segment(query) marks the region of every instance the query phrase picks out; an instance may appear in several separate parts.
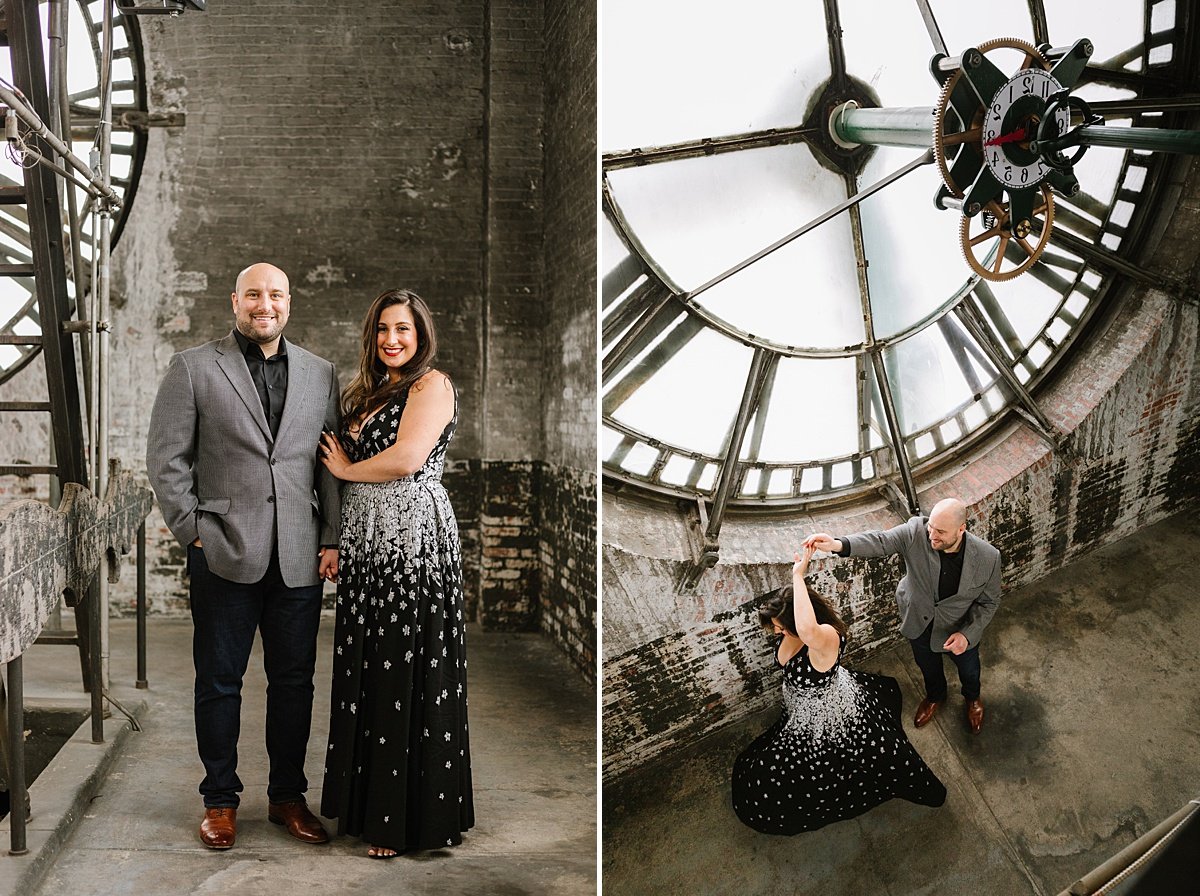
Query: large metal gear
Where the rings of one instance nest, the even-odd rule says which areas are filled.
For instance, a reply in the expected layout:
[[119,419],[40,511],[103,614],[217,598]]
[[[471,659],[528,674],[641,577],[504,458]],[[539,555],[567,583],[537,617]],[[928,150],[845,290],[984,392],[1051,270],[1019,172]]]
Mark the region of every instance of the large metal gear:
[[[1048,243],[1054,219],[1054,203],[1052,190],[1048,184],[1041,184],[1042,202],[1034,205],[1032,216],[1015,224],[1011,220],[1011,208],[1008,202],[990,201],[981,213],[972,217],[962,217],[960,225],[960,247],[965,260],[974,272],[989,281],[998,282],[1013,279],[1026,271],[1038,260]],[[987,266],[976,257],[976,247],[996,238],[1000,238],[991,265]],[[1007,270],[1002,269],[1011,245],[1017,245],[1026,255],[1024,261]],[[1040,228],[1036,245],[1031,246],[1028,240],[1034,229],[1033,223],[1040,219]],[[975,223],[983,229],[975,235],[971,232]]]
[[[982,143],[982,123],[984,108],[982,102],[975,110],[970,121],[962,121],[959,112],[951,107],[952,94],[963,78],[963,73],[960,67],[950,75],[942,85],[934,115],[932,146],[936,163],[946,189],[955,197],[961,199],[966,191],[957,183],[951,171],[951,158],[957,155],[963,145],[974,141]],[[1046,70],[1051,70],[1051,64],[1039,50],[1028,42],[1018,38],[996,38],[979,44],[977,49],[985,55],[992,50],[1004,48],[1023,51],[1026,55],[1021,68],[1028,68],[1036,63]],[[961,130],[954,131],[947,128],[951,115],[962,126]]]

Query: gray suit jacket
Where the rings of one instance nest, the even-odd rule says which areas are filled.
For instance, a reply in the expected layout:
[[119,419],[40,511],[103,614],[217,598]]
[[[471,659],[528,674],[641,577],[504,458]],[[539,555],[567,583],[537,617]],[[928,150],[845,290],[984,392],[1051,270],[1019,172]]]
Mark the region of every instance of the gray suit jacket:
[[147,452],[148,474],[168,527],[184,547],[201,538],[208,567],[221,577],[240,583],[255,583],[265,575],[276,542],[282,579],[290,588],[318,584],[318,546],[337,544],[340,525],[339,484],[316,458],[322,427],[338,431],[339,387],[333,364],[288,342],[288,390],[277,436],[273,438],[244,357],[232,332],[222,339],[174,354],[159,389],[149,425]]
[[947,638],[956,631],[963,634],[974,648],[1000,603],[1001,553],[987,541],[970,534],[965,535],[962,574],[958,591],[941,601],[937,601],[940,559],[929,543],[927,532],[928,517],[912,517],[906,523],[888,530],[842,536],[844,547],[849,547],[851,556],[878,557],[899,553],[904,558],[906,571],[897,588],[896,597],[901,621],[900,632],[910,639],[916,639],[933,620],[930,647],[937,652],[946,652],[943,646]]

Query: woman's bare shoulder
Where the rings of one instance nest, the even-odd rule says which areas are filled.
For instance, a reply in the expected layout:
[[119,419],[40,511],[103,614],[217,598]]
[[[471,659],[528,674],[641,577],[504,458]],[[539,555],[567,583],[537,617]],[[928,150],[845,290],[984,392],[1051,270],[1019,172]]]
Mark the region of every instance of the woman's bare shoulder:
[[429,387],[440,387],[446,391],[453,392],[453,385],[448,375],[441,371],[436,369],[431,369],[420,376],[413,384],[411,388],[411,392],[419,392]]

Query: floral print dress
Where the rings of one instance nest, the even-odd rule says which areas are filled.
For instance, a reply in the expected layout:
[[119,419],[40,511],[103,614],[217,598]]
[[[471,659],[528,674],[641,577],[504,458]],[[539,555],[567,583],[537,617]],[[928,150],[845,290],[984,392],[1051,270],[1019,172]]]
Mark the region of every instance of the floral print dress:
[[[474,821],[468,729],[464,610],[459,536],[455,517],[441,479],[446,449],[457,423],[457,403],[454,416],[422,467],[410,476],[384,483],[346,483],[343,490],[331,713],[320,814],[338,820],[338,833],[354,835],[375,846],[399,850],[435,849],[459,844]],[[364,422],[357,441],[344,430],[340,440],[354,463],[394,445],[407,397],[405,392]]]
[[895,678],[847,669],[840,664],[846,641],[842,637],[837,663],[824,673],[811,666],[807,644],[784,664],[781,718],[736,758],[732,776],[733,809],[744,823],[762,833],[791,835],[857,816],[896,796],[931,808],[944,804],[947,790],[909,743],[900,722],[901,694]]

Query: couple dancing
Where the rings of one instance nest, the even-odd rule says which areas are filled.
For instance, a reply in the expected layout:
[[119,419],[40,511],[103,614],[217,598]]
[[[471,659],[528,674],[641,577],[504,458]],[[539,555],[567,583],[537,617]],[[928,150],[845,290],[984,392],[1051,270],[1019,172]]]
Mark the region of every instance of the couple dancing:
[[360,836],[373,859],[457,844],[474,822],[466,709],[464,614],[458,530],[441,478],[445,453],[457,420],[456,394],[448,377],[431,366],[437,348],[432,318],[424,300],[407,290],[388,290],[373,301],[364,321],[358,371],[341,394],[333,364],[283,339],[291,302],[288,276],[274,265],[258,263],[239,273],[232,299],[235,328],[225,338],[173,355],[158,392],[149,427],[146,466],[166,523],[187,552],[195,670],[195,719],[204,806],[199,838],[210,849],[233,847],[241,782],[236,771],[242,682],[257,629],[261,634],[267,681],[268,818],[305,843],[326,843],[330,836],[307,806],[304,765],[310,730],[323,579],[338,582],[331,707],[320,814],[338,820],[338,833]]
[[795,555],[793,583],[768,594],[758,610],[760,623],[779,637],[774,659],[783,670],[783,711],[778,721],[739,755],[733,767],[732,788],[734,809],[744,823],[762,833],[795,834],[859,815],[896,796],[930,807],[943,805],[947,790],[908,742],[900,723],[901,695],[896,679],[841,667],[848,627],[830,601],[814,591],[805,578],[811,557],[816,549],[844,556],[879,557],[900,553],[906,564],[896,592],[901,632],[907,637],[924,681],[925,695],[914,716],[915,727],[924,727],[948,697],[942,657],[948,653],[957,667],[964,701],[964,723],[972,735],[981,732],[984,714],[980,693],[979,639],[1000,602],[1000,553],[986,541],[966,533],[966,508],[960,500],[948,498],[936,504],[929,517],[914,517],[896,528],[836,538],[823,532],[805,539],[803,555]]

